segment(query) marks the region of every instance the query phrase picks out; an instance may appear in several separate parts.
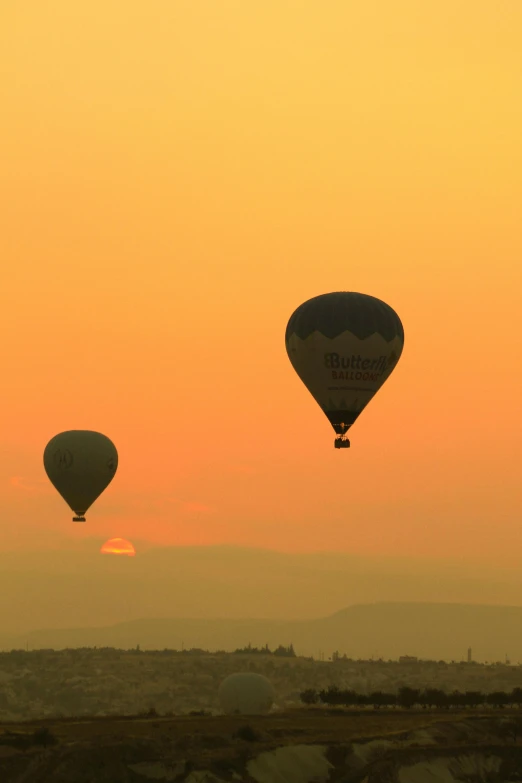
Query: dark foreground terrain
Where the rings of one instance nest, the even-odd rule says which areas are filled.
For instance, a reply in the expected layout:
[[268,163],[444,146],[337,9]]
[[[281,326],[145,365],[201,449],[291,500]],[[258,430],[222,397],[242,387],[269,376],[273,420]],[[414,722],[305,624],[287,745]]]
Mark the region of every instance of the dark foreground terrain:
[[222,781],[241,781],[247,783],[319,783],[330,781],[349,783],[468,783],[522,781],[522,713],[512,710],[501,717],[497,713],[427,713],[420,711],[348,711],[340,709],[304,708],[253,718],[196,715],[167,718],[120,718],[76,719],[0,724],[0,780],[4,783],[134,783],[149,781],[177,781],[185,783],[218,783]]

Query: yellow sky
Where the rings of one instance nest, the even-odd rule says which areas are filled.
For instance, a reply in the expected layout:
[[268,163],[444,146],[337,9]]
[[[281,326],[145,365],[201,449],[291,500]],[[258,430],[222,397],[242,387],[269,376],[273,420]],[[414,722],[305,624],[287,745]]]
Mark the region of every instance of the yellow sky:
[[[226,542],[289,549],[329,548],[388,554],[493,557],[498,563],[516,561],[520,534],[521,395],[522,11],[520,0],[367,2],[287,0],[77,0],[8,0],[0,8],[0,139],[3,284],[0,288],[0,320],[4,337],[0,471],[1,548],[51,539],[61,545],[84,535],[139,537],[161,544]],[[406,331],[405,351],[395,372],[352,429],[350,452],[334,452],[332,428],[291,368],[284,349],[284,326],[295,307],[310,296],[341,288],[380,296],[399,312]],[[54,433],[71,428],[96,428],[113,439],[121,455],[118,475],[81,527],[72,525],[67,507],[46,482],[40,454]]]

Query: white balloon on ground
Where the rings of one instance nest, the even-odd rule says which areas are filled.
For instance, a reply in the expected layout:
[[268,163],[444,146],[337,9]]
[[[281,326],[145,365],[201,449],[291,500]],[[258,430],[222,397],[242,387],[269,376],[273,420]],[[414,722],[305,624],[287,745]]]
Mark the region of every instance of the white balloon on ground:
[[256,715],[269,713],[275,699],[275,691],[269,680],[262,675],[250,672],[231,674],[221,682],[218,692],[218,697],[223,711],[227,714]]

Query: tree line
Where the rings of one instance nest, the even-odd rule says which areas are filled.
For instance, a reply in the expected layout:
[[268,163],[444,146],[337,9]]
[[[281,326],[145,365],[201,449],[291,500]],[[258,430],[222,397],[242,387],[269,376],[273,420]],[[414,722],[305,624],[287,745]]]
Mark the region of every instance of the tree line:
[[[142,650],[138,643],[134,648],[97,647],[65,648],[58,650],[51,648],[45,648],[33,650],[28,650],[21,648],[4,651],[0,650],[0,657],[7,656],[12,660],[24,659],[28,656],[35,658],[40,656],[51,655],[78,657],[86,655],[105,655],[109,657],[119,656],[123,654],[134,655],[145,655],[150,657],[171,656],[204,656],[229,655],[231,651],[223,650],[211,650],[200,648],[184,648],[180,650],[173,648],[166,648],[162,650]],[[253,647],[249,644],[243,648],[234,649],[233,654],[263,655],[281,657],[297,657],[293,644],[286,646],[281,644],[273,649],[269,648],[268,644],[262,647]]]
[[417,689],[405,686],[398,689],[397,693],[389,693],[381,691],[376,691],[369,694],[361,694],[349,689],[343,690],[334,685],[325,690],[308,689],[301,692],[300,699],[306,705],[321,704],[332,706],[361,707],[371,706],[375,709],[398,707],[408,709],[419,707],[426,709],[473,708],[489,706],[497,708],[512,707],[520,708],[522,704],[522,688],[514,688],[511,692],[497,691],[486,693],[479,691],[467,691],[463,692],[456,690],[448,693],[440,689],[433,688]]
[[234,654],[248,654],[271,655],[281,657],[297,657],[292,643],[288,646],[280,645],[272,651],[267,644],[263,647],[252,647],[249,643],[246,647],[234,649]]

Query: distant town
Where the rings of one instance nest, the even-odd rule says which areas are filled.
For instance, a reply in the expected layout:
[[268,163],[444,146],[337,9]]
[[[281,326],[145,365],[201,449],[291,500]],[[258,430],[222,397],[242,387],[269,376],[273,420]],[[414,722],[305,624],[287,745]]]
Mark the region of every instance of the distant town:
[[423,660],[406,654],[395,660],[353,659],[338,651],[323,657],[300,657],[292,644],[257,648],[248,644],[231,652],[206,650],[197,648],[142,650],[139,644],[129,650],[106,647],[31,650],[17,649],[0,653],[0,721],[39,720],[45,718],[147,714],[182,715],[193,712],[219,714],[218,689],[222,680],[230,674],[242,671],[256,672],[269,679],[276,691],[275,709],[328,706],[355,708],[404,709],[407,701],[413,709],[422,708],[483,705],[490,707],[510,707],[518,704],[522,687],[522,667],[505,661],[475,662],[470,652],[463,661]]
[[0,650],[0,656],[16,656],[20,654],[31,654],[35,655],[44,654],[68,655],[93,653],[98,655],[115,653],[122,654],[140,654],[150,656],[207,656],[232,655],[273,656],[285,658],[301,658],[305,660],[337,663],[342,662],[348,663],[383,664],[398,663],[402,665],[429,664],[445,665],[466,664],[476,666],[494,667],[511,666],[522,666],[522,663],[513,664],[506,653],[504,661],[478,661],[473,659],[472,649],[468,648],[466,657],[459,661],[436,660],[409,655],[402,655],[395,659],[372,658],[366,659],[348,657],[348,653],[341,653],[337,650],[328,655],[320,650],[317,656],[299,656],[292,643],[285,645],[281,644],[272,649],[267,645],[260,647],[253,646],[249,644],[231,651],[223,650],[212,650],[200,648],[186,648],[183,644],[181,649],[167,648],[160,650],[142,649],[138,643],[135,648],[126,649],[110,647],[96,647],[66,648],[60,649],[48,648],[30,649],[28,644],[23,648],[19,648],[8,650]]

